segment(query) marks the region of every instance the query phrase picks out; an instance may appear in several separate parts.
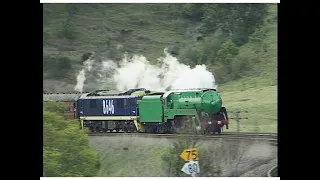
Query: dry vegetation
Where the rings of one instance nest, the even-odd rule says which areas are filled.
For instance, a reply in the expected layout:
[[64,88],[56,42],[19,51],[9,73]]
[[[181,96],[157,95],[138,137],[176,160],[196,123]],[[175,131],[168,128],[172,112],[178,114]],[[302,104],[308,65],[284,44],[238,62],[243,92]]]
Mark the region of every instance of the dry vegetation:
[[[154,138],[147,138],[131,136],[107,137],[90,137],[90,145],[99,152],[101,163],[101,167],[97,176],[115,176],[119,177],[128,176],[142,177],[161,176],[169,177],[186,176],[180,170],[184,163],[179,156],[183,149],[194,146],[199,148],[199,160],[201,172],[200,176],[240,176],[253,168],[267,163],[276,158],[276,147],[273,147],[266,143],[262,142],[257,143],[245,141],[241,142],[235,141],[224,141],[221,139],[216,139],[203,141],[198,139],[176,139]],[[266,172],[256,172],[255,176],[260,176]]]

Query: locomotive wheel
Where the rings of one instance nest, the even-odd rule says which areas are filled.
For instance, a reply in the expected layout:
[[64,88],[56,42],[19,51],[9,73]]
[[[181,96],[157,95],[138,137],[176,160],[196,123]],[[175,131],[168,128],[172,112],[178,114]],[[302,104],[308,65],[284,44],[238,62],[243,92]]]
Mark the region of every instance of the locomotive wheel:
[[145,125],[145,132],[148,133],[152,133],[152,126],[148,125]]
[[215,134],[215,126],[212,124],[211,124],[207,126],[206,127],[204,131],[204,134],[208,135]]
[[102,131],[102,129],[99,125],[96,129],[97,133],[101,133]]
[[219,134],[221,134],[221,127],[218,125],[216,126],[217,128],[216,127],[217,131],[215,131]]
[[96,127],[95,126],[91,124],[89,127],[89,129],[91,133],[95,133],[96,131]]
[[199,135],[206,135],[207,133],[207,128],[206,127],[202,127],[205,128],[199,131],[196,131],[196,134]]
[[161,134],[165,133],[166,129],[166,127],[162,124],[160,125],[158,125],[157,127],[157,131],[160,135]]
[[168,124],[167,129],[167,133],[176,133],[174,132],[175,130],[173,121],[169,121]]
[[128,128],[126,124],[123,129],[123,130],[126,134],[128,132]]
[[185,134],[189,134],[193,132],[192,121],[190,117],[186,116],[180,116],[178,122],[179,120],[180,129],[179,127],[180,132],[178,133]]

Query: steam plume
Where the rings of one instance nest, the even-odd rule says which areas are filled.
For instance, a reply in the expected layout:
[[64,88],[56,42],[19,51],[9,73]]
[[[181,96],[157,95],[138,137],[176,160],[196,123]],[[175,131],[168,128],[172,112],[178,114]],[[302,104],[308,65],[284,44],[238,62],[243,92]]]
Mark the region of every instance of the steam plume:
[[92,53],[92,54],[88,59],[83,62],[84,67],[79,73],[77,76],[77,83],[74,88],[74,90],[79,92],[83,92],[83,89],[86,78],[86,71],[89,72],[92,70],[92,66],[94,62],[93,57],[94,57],[94,53]]
[[[163,57],[158,58],[158,65],[152,65],[143,55],[135,55],[132,57],[125,55],[122,61],[117,66],[112,60],[103,61],[97,68],[92,70],[96,72],[98,76],[96,80],[98,85],[103,85],[108,87],[97,86],[92,89],[115,89],[120,91],[124,91],[133,88],[144,88],[159,91],[165,91],[171,89],[205,88],[217,88],[213,74],[207,70],[205,65],[197,65],[193,68],[187,65],[180,63],[177,58],[170,55],[165,48]],[[85,78],[85,71],[90,72],[89,65],[78,73],[76,90],[82,90]],[[114,87],[110,84],[113,81]],[[89,62],[93,62],[93,60]]]

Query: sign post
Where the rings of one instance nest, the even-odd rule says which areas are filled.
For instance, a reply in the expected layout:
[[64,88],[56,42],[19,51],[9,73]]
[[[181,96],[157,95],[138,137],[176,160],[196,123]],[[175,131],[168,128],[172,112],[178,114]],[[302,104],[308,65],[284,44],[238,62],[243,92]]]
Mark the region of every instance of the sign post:
[[193,177],[200,173],[199,159],[198,154],[198,148],[188,148],[190,149],[185,149],[180,155],[181,158],[186,162],[182,168],[181,171],[187,174],[187,175],[191,175]]

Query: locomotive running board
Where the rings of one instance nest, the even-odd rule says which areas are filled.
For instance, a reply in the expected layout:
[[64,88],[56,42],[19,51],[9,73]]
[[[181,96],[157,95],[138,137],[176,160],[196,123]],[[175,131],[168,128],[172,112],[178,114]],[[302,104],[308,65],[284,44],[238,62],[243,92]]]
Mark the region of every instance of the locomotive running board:
[[82,129],[84,128],[83,123],[84,125],[83,121],[86,120],[94,121],[107,120],[119,121],[120,120],[133,120],[133,121],[138,132],[144,132],[144,126],[138,121],[139,116],[103,116],[105,117],[98,116],[100,117],[94,116],[83,116],[81,117],[80,118],[81,127]]

